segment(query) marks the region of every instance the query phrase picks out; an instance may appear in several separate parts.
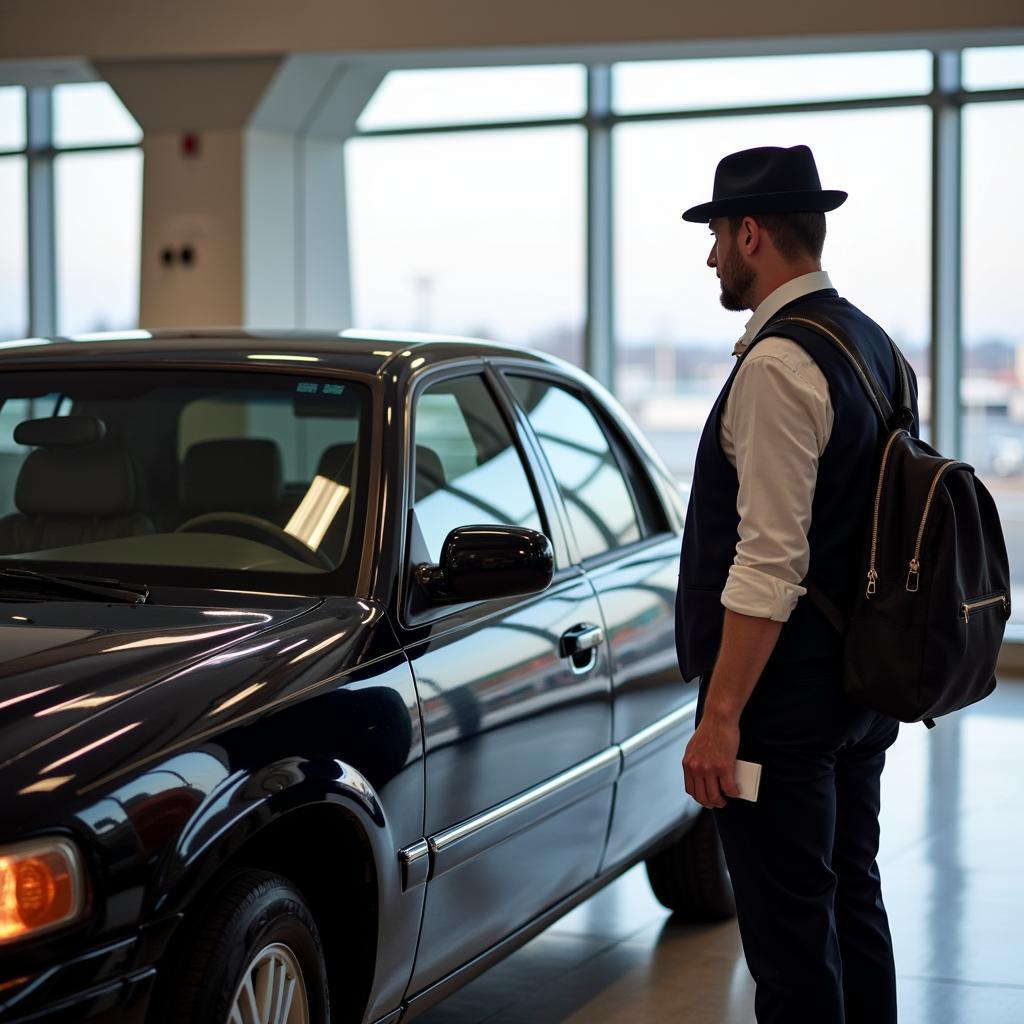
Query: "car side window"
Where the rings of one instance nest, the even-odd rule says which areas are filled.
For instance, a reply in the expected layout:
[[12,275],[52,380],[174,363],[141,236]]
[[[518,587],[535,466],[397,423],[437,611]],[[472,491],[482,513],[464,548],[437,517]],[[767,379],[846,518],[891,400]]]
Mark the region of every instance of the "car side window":
[[548,380],[509,374],[507,379],[528,417],[550,465],[566,506],[581,558],[585,559],[639,540],[644,532],[631,494],[606,433],[588,406],[571,392]]
[[481,375],[470,375],[429,385],[417,398],[414,413],[414,514],[430,561],[438,563],[444,541],[451,529],[467,525],[515,525],[542,531],[542,523],[534,493],[513,438],[485,382]]

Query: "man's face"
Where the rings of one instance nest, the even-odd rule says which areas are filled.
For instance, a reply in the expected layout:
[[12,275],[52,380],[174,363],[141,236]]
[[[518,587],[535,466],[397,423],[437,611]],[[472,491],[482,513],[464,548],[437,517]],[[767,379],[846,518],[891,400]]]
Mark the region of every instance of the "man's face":
[[736,244],[737,240],[730,229],[729,219],[722,217],[711,219],[709,226],[713,239],[712,247],[707,260],[707,265],[716,270],[721,286],[720,300],[723,307],[731,311],[739,311],[752,308],[748,297],[755,278],[754,270],[744,260]]

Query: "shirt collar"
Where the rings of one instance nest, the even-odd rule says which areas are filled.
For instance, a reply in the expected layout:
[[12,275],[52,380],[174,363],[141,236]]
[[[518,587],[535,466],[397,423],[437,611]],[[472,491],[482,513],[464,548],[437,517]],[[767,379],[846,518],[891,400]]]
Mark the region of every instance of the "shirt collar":
[[833,286],[826,271],[816,271],[791,279],[780,286],[762,300],[747,323],[743,335],[736,344],[733,351],[735,357],[743,354],[751,342],[770,319],[784,306],[804,296],[820,290],[832,288]]

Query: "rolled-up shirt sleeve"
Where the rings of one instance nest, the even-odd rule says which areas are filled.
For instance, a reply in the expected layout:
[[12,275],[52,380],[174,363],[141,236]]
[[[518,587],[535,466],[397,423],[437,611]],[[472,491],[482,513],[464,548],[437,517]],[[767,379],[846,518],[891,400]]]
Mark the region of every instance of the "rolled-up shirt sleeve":
[[721,600],[724,607],[743,614],[786,622],[806,589],[801,584],[808,570],[810,555],[808,537],[819,459],[832,430],[833,414],[826,379],[813,359],[797,343],[781,338],[765,338],[745,360],[734,381],[721,420],[722,448],[738,473],[739,542]]

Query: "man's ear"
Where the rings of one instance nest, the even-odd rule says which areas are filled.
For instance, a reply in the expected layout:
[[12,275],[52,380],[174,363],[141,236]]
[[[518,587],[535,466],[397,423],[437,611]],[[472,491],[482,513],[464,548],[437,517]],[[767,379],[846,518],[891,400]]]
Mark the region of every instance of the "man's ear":
[[747,255],[751,255],[758,250],[760,242],[760,229],[758,224],[753,218],[745,217],[741,225],[740,236],[746,249]]

